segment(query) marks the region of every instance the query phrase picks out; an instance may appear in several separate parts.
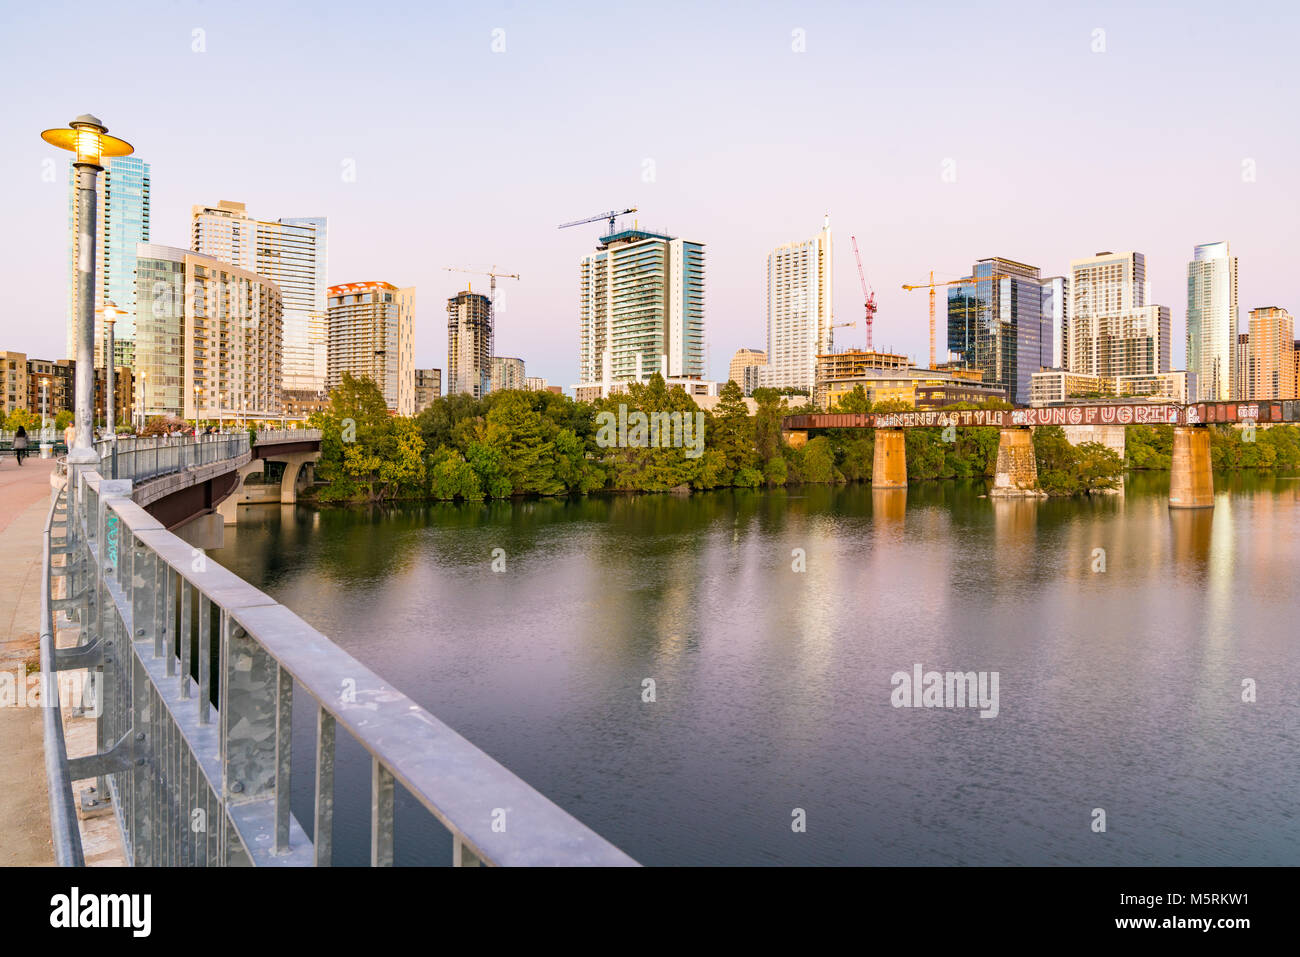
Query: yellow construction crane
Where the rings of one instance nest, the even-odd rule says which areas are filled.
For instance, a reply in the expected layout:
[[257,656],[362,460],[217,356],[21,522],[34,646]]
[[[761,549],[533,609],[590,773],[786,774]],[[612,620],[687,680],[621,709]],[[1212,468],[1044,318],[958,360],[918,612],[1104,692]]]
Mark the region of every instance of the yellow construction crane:
[[936,287],[972,284],[984,281],[994,281],[1009,277],[1004,274],[995,274],[990,276],[976,277],[970,277],[935,283],[934,274],[931,270],[928,283],[902,285],[903,290],[908,291],[919,289],[929,289],[929,334],[930,368],[934,369],[936,361],[935,316],[935,291]]

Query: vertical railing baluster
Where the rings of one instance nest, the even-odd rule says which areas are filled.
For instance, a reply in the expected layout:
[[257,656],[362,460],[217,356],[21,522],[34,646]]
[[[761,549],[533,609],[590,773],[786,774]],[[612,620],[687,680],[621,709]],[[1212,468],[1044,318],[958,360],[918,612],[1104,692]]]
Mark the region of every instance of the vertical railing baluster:
[[207,595],[201,593],[199,601],[198,687],[198,708],[199,724],[204,725],[210,724],[211,690],[211,639],[212,607],[211,602]]
[[388,867],[393,865],[394,814],[394,779],[392,773],[375,757],[372,762],[371,841],[371,867]]
[[319,866],[332,866],[332,841],[334,794],[335,732],[335,718],[323,707],[317,707],[316,779],[314,801],[314,865]]
[[179,582],[181,591],[180,627],[178,631],[178,640],[180,647],[180,697],[187,700],[190,696],[190,673],[192,634],[193,595],[195,590],[191,584],[182,577]]
[[176,675],[177,651],[178,653],[179,614],[178,587],[182,579],[168,564],[166,568],[166,599],[164,620],[166,628],[165,657],[165,674],[169,677]]
[[293,679],[288,670],[281,665],[277,665],[276,729],[275,782],[275,853],[286,853],[289,849],[290,819],[290,796]]

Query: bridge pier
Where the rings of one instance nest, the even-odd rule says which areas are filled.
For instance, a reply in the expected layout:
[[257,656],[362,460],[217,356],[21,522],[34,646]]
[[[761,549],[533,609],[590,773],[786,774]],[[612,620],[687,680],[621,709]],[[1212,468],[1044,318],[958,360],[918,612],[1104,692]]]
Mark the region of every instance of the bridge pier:
[[1172,456],[1169,507],[1175,509],[1213,508],[1214,496],[1209,433],[1204,426],[1175,426]]
[[1032,432],[1027,428],[1002,428],[1000,432],[994,484],[989,497],[1040,497],[1046,495],[1039,488],[1035,453],[1032,440]]
[[797,449],[802,447],[808,442],[808,432],[805,430],[782,430],[782,437],[791,448]]
[[254,459],[238,469],[235,487],[231,491],[216,507],[216,513],[221,516],[224,525],[232,525],[237,524],[238,520],[237,508],[244,497],[244,481],[247,475],[264,471],[264,461],[260,459]]
[[876,429],[874,435],[874,451],[872,477],[872,489],[907,489],[907,476],[905,442],[904,432],[900,429]]
[[320,457],[320,452],[301,452],[280,456],[275,456],[273,461],[282,461],[285,465],[281,482],[280,497],[280,504],[296,504],[297,484],[302,467],[307,464],[319,461]]

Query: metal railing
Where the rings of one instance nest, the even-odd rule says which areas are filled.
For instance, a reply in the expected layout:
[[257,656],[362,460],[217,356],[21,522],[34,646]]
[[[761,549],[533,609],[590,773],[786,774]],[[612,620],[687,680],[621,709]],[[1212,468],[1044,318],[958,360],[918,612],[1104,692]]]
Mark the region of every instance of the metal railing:
[[259,430],[257,434],[257,443],[297,442],[318,441],[322,438],[322,430],[318,429],[299,428],[301,429],[273,429]]
[[[42,682],[43,727],[46,779],[51,821],[52,842],[56,866],[83,866],[84,862],[63,728],[57,674],[55,643],[56,630],[54,616],[52,548],[66,548],[66,538],[56,545],[52,536],[60,506],[66,502],[66,485],[53,497],[44,527],[43,538],[43,576],[40,602],[39,663]],[[66,520],[57,527],[68,528]],[[66,565],[62,573],[69,573]]]
[[[340,728],[365,748],[371,763],[370,835],[371,865],[392,865],[394,857],[394,795],[398,782],[452,834],[455,865],[635,865],[635,861],[583,825],[285,608],[169,532],[130,500],[132,483],[74,470],[68,529],[71,597],[63,601],[82,622],[80,647],[51,654],[53,669],[88,667],[99,671],[98,755],[69,761],[58,752],[62,729],[46,730],[47,761],[54,765],[50,801],[66,802],[68,781],[99,775],[98,795],[110,794],[129,863],[144,865],[330,865],[333,845],[335,736]],[[306,694],[315,705],[314,840],[309,838],[289,808],[294,694]],[[60,863],[77,863],[77,849],[57,848]],[[55,842],[80,842],[58,823]]]
[[[156,477],[235,458],[250,450],[249,434],[245,431],[237,433],[191,436],[119,436],[116,440],[116,473],[118,478],[139,482]],[[94,444],[101,461],[100,472],[105,475],[112,475],[113,439],[103,439]]]

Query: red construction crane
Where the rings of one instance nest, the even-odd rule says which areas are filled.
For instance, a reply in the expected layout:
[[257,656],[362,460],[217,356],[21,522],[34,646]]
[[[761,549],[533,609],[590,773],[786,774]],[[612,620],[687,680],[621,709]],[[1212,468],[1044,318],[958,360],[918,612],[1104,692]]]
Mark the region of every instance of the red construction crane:
[[870,288],[866,279],[858,246],[856,242],[856,237],[851,235],[851,242],[857,264],[864,297],[866,333],[866,351],[872,351],[872,326],[877,306],[873,289]]

